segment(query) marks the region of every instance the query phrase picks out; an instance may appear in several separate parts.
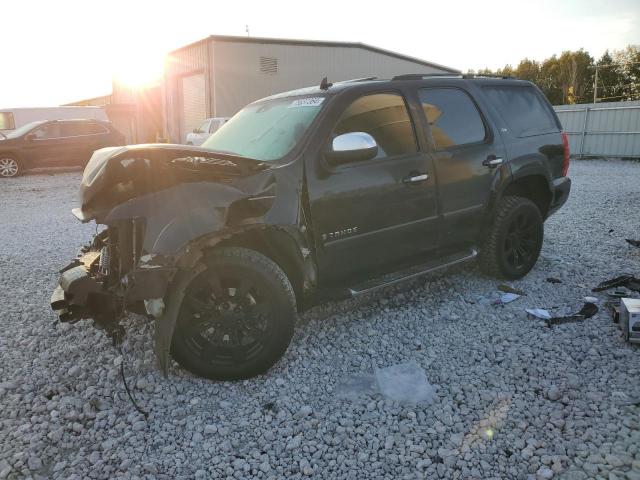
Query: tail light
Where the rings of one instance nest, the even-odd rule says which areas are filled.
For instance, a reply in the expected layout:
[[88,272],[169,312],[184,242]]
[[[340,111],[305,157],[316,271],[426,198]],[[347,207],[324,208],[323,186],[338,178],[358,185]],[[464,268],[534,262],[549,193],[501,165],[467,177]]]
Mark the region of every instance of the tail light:
[[562,176],[567,176],[568,171],[570,162],[570,150],[569,145],[568,136],[566,132],[561,133],[564,150],[564,158],[563,163]]

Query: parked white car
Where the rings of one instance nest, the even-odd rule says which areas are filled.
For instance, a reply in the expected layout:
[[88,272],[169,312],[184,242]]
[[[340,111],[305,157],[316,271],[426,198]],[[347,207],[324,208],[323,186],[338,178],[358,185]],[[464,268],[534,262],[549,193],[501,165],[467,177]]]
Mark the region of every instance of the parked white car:
[[27,108],[14,108],[4,109],[0,108],[0,132],[5,133],[9,133],[18,128],[35,121],[52,120],[87,119],[105,121],[109,120],[103,107],[89,106],[61,106],[59,107]]
[[196,128],[191,132],[187,134],[185,142],[188,145],[199,146],[222,126],[230,118],[224,117],[208,118],[197,128]]

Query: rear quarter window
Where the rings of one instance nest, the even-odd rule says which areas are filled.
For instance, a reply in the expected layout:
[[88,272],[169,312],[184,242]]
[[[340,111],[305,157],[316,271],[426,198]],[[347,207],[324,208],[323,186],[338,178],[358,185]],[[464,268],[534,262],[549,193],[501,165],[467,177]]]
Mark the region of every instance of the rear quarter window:
[[509,130],[517,137],[524,137],[559,131],[559,128],[548,104],[534,88],[529,86],[497,86],[483,86],[485,95],[490,103],[495,106],[506,123]]

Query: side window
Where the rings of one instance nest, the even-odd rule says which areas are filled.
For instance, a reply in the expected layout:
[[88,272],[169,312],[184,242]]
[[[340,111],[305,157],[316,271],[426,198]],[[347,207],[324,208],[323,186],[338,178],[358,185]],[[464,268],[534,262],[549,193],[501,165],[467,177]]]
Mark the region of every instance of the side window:
[[103,134],[108,133],[107,128],[100,124],[95,122],[87,122],[82,124],[81,132],[82,131],[84,135],[90,135]]
[[211,119],[210,126],[208,132],[210,133],[214,133],[219,129],[220,125],[220,120],[216,119],[212,120]]
[[73,137],[77,136],[86,135],[86,123],[74,122],[62,122],[58,125],[60,125],[61,132],[61,136],[66,137]]
[[359,98],[349,105],[343,113],[334,130],[335,136],[351,132],[365,132],[371,135],[376,141],[379,147],[377,158],[413,153],[417,152],[417,144],[412,123],[402,96],[394,93],[367,95]]
[[209,132],[210,122],[209,120],[206,121],[198,127],[198,133],[205,133]]
[[61,132],[60,123],[52,123],[37,129],[33,133],[36,139],[41,140],[59,138],[62,136]]
[[481,142],[485,139],[486,135],[485,127],[481,117],[474,103],[466,93],[456,88],[428,88],[419,90],[419,96],[437,149],[442,149]]
[[558,131],[559,129],[547,105],[533,87],[523,86],[487,86],[483,89],[489,101],[496,107],[507,124],[507,128],[516,136],[529,136],[552,131]]

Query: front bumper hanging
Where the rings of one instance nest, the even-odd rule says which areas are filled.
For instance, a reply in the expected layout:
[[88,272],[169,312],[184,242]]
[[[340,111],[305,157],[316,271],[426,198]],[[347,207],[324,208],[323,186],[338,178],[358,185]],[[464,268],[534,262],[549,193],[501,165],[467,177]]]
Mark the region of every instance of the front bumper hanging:
[[101,323],[109,323],[109,318],[114,319],[122,305],[121,299],[116,293],[106,289],[107,277],[99,273],[100,252],[90,250],[84,252],[76,259],[60,271],[59,282],[51,297],[51,308],[58,314],[61,321],[68,322],[88,318],[92,318]]

